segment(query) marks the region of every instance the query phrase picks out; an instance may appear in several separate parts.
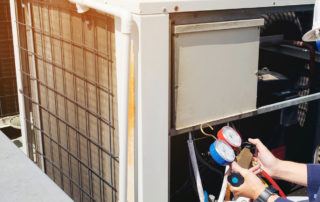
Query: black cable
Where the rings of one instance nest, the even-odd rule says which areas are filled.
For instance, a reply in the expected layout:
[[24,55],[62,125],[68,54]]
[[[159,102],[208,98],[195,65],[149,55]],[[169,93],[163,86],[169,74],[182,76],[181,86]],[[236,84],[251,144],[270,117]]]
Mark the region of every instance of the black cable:
[[[191,188],[193,189],[196,194],[197,191],[195,185],[195,181],[193,182],[193,186],[190,187],[192,181],[190,180],[193,179],[194,179],[193,171],[192,170],[189,164],[189,171],[190,177],[176,190],[175,190],[173,194],[171,194],[170,198],[171,200],[175,198],[177,196],[181,194],[184,190],[187,191]],[[200,173],[203,172],[207,173],[208,171],[209,173],[209,170],[204,168],[207,168],[202,165],[198,167],[200,168],[199,169]],[[189,163],[190,165],[190,162]]]
[[[197,193],[196,183],[192,168],[191,159],[190,155],[188,155],[188,163],[189,173],[189,177],[176,191],[172,194],[170,198],[172,199],[174,198],[182,192],[187,186],[191,184],[191,186],[194,192]],[[200,169],[199,167],[199,171],[200,173]]]
[[[188,159],[189,175],[189,179],[188,179],[171,195],[170,199],[172,199],[176,197],[178,195],[191,184],[192,186],[192,188],[196,194],[198,194],[196,184],[195,177],[192,168],[191,160],[190,155],[188,155]],[[199,167],[199,171],[200,173],[203,172],[204,168],[206,168],[211,171],[221,176],[222,178],[224,175],[224,173],[218,169],[214,167],[203,158],[199,152],[194,142],[193,141],[194,149],[197,161],[200,163]]]
[[218,169],[214,167],[205,160],[203,158],[199,152],[195,144],[194,143],[194,148],[197,159],[199,162],[200,163],[207,167],[207,168],[213,172],[214,172],[222,177],[224,176],[224,173]]
[[171,196],[170,198],[172,199],[176,197],[178,195],[185,189],[189,186],[191,181],[190,182],[190,178],[189,178],[176,190],[175,191]]

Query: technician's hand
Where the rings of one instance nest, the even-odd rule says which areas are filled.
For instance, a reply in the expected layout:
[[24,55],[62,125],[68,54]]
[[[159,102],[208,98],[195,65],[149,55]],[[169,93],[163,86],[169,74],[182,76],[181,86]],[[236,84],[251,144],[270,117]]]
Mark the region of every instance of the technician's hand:
[[275,177],[274,175],[276,167],[279,163],[282,160],[280,160],[273,155],[259,139],[253,139],[249,138],[249,142],[255,145],[257,149],[257,158],[254,158],[258,165],[261,165],[261,169],[258,169],[255,171],[253,172],[257,174],[262,169],[266,171],[271,177]]
[[244,169],[239,166],[236,162],[233,162],[231,166],[232,172],[236,172],[240,173],[243,177],[244,179],[244,183],[238,187],[234,187],[229,184],[230,185],[230,189],[236,197],[240,196],[245,197],[256,200],[260,194],[264,191],[265,187],[264,185],[258,177],[250,170]]

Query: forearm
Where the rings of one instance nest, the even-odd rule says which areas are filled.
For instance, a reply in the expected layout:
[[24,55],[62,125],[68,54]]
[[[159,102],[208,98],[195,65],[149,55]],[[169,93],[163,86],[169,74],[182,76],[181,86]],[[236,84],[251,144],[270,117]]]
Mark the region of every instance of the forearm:
[[272,173],[272,177],[278,179],[284,180],[287,181],[304,186],[307,186],[307,165],[305,164],[296,163],[288,161],[284,161],[280,160],[279,161],[275,166],[273,169]]

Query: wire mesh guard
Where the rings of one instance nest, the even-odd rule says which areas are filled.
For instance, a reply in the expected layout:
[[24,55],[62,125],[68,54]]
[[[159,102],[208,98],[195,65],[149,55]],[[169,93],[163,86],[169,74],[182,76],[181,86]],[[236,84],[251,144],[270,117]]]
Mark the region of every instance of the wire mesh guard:
[[114,46],[114,22],[113,17],[92,11],[82,14],[77,13],[74,5],[65,0],[58,1],[50,0],[18,0],[16,4],[16,12],[18,16],[20,56],[22,63],[22,72],[27,119],[29,148],[29,154],[40,167],[44,167],[45,172],[67,193],[76,201],[117,201],[118,173],[118,147],[116,107],[116,85]]
[[17,93],[15,74],[15,69],[13,53],[12,37],[11,26],[11,22],[10,11],[9,0],[0,0],[0,117],[8,116],[10,115],[17,114],[19,110],[18,108]]

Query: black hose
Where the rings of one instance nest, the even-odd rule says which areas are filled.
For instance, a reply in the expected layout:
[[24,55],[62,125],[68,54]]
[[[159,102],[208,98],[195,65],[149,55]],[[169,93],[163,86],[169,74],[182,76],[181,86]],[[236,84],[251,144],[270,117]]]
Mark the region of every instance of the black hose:
[[[198,192],[197,191],[195,178],[192,168],[191,158],[188,154],[188,163],[189,173],[189,177],[176,191],[172,194],[170,198],[172,199],[176,197],[178,195],[191,184],[191,186],[193,190],[197,195]],[[199,172],[201,172],[201,168],[199,166]]]
[[207,168],[213,172],[214,172],[222,177],[224,176],[224,173],[218,169],[214,167],[205,160],[203,158],[200,154],[195,144],[193,142],[194,146],[195,152],[197,159],[199,162],[200,163],[207,167]]
[[[170,199],[173,199],[189,186],[191,184],[193,189],[195,193],[199,193],[197,191],[195,177],[192,169],[191,160],[190,156],[188,155],[189,174],[189,179],[188,179],[171,195]],[[203,169],[206,168],[211,171],[219,175],[223,178],[224,174],[223,172],[218,169],[214,167],[204,159],[203,158],[199,152],[196,146],[193,141],[195,153],[197,160],[201,165],[199,165],[199,171],[200,173],[203,172]]]

